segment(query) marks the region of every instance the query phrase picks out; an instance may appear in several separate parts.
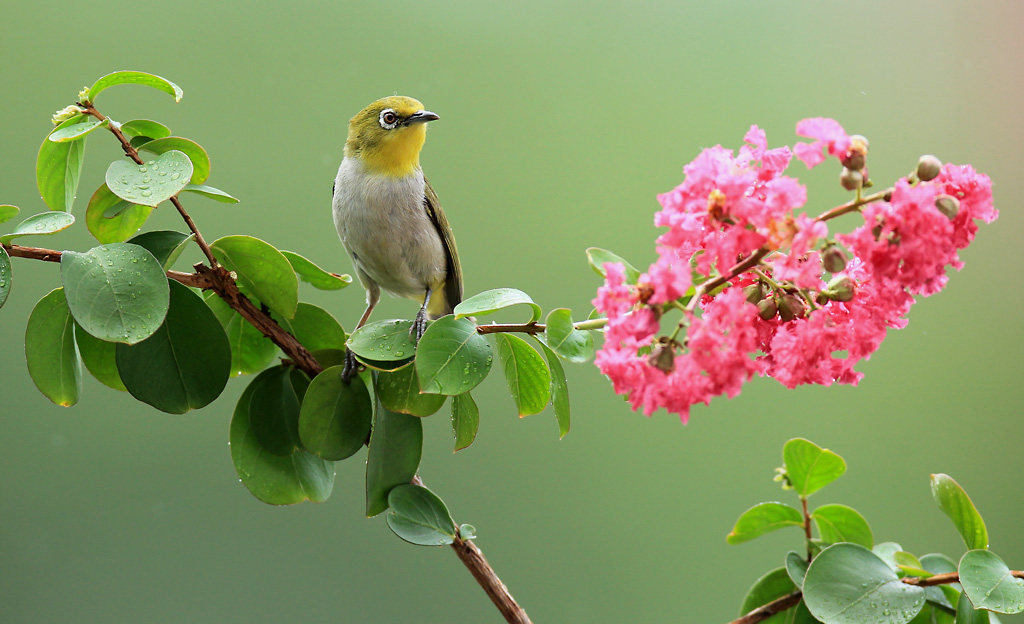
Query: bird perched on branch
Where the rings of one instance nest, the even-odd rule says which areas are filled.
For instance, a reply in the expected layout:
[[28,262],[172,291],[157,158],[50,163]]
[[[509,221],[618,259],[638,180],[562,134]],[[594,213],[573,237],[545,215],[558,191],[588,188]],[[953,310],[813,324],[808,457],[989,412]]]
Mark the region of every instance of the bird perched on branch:
[[[462,277],[454,236],[436,194],[424,177],[419,161],[419,154],[425,142],[427,123],[440,118],[412,97],[394,96],[377,100],[351,118],[342,162],[335,181],[333,196],[333,214],[338,233],[352,260],[357,275],[366,290],[367,306],[355,329],[365,325],[383,290],[395,296],[423,302],[410,330],[410,336],[418,342],[426,327],[426,322],[451,313],[462,298]],[[356,363],[349,352],[343,377],[348,380],[355,371]]]

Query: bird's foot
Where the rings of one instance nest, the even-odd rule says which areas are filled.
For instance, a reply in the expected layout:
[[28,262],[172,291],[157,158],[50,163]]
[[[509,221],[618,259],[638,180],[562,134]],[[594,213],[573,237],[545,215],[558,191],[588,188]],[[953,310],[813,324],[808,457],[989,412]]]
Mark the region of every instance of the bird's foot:
[[410,328],[409,334],[410,340],[417,344],[427,328],[427,316],[425,307],[422,307],[418,312]]
[[357,374],[361,366],[351,350],[346,349],[343,372],[341,374],[341,378],[346,384],[350,382],[352,377]]

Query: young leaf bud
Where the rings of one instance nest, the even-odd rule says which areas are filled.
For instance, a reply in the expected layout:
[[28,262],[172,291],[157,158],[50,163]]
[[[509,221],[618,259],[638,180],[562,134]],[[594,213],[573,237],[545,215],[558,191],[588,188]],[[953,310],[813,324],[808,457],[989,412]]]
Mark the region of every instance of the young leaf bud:
[[760,281],[745,287],[743,291],[746,299],[749,303],[756,304],[763,299],[764,295],[762,286]]
[[860,171],[854,170],[844,167],[840,176],[840,182],[843,188],[851,191],[856,190],[862,187],[864,182],[863,174]]
[[836,301],[845,302],[851,301],[854,297],[856,289],[855,284],[852,279],[846,276],[837,276],[831,280],[825,292],[829,299]]
[[90,90],[88,86],[84,86],[78,93],[78,101],[84,103],[88,103],[89,101]]
[[919,160],[916,171],[917,178],[922,181],[930,181],[937,177],[941,172],[942,164],[940,160],[933,155],[922,155]]
[[769,297],[758,302],[757,304],[758,314],[761,319],[767,321],[772,319],[776,316],[778,309],[776,304],[773,298]]
[[70,105],[60,110],[55,112],[52,117],[52,121],[54,125],[58,125],[84,112],[78,105]]
[[666,344],[660,343],[653,347],[653,351],[648,357],[648,364],[666,373],[670,373],[674,370],[675,364],[675,357],[674,346],[670,343]]
[[786,294],[781,297],[778,304],[779,317],[785,322],[804,316],[806,309],[805,304],[801,298],[791,294]]
[[936,198],[935,203],[937,209],[944,215],[951,220],[955,218],[959,211],[959,202],[955,197],[944,194]]
[[828,245],[825,249],[822,256],[824,268],[831,273],[837,273],[845,269],[848,262],[848,257],[841,247],[834,245]]

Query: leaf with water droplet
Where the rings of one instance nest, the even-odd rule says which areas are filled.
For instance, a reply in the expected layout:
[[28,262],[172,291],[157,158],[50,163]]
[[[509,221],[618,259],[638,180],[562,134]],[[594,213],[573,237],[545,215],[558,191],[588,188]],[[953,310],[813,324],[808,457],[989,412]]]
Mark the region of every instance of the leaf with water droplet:
[[[467,318],[457,319],[451,314],[436,320],[429,326],[417,345],[415,363],[423,392],[450,395],[462,394],[477,386],[488,375],[490,368],[491,346],[484,337],[477,333],[476,324]],[[464,372],[467,364],[471,366],[469,373]]]
[[122,199],[138,205],[154,206],[174,196],[188,184],[187,178],[193,174],[193,165],[186,154],[178,150],[171,150],[162,154],[153,162],[170,171],[180,174],[181,178],[176,183],[164,185],[155,194],[148,186],[147,166],[138,165],[128,160],[118,160],[113,162],[107,170],[105,180],[109,190]]
[[110,191],[105,183],[92,196],[87,207],[86,218],[86,224],[88,229],[99,242],[103,244],[121,242],[129,238],[145,223],[153,209],[152,207],[133,204],[120,198]]
[[[167,313],[169,301],[168,281],[162,267],[149,251],[139,246],[128,243],[114,243],[110,245],[96,247],[84,253],[65,251],[61,259],[61,274],[69,307],[79,325],[95,337],[105,341],[134,343],[146,338],[156,327],[152,325],[141,336],[128,332],[132,323],[145,324],[144,320],[147,315],[157,319],[157,326]],[[130,266],[134,269],[127,274],[121,269]],[[137,264],[131,263],[132,259],[139,259]]]
[[112,86],[123,84],[137,84],[152,87],[173,96],[176,102],[182,98],[183,92],[180,87],[168,80],[159,76],[145,72],[124,70],[111,73],[100,78],[90,87],[88,96],[91,102],[95,102],[95,98],[103,91]]
[[370,433],[373,411],[372,401],[362,378],[356,375],[348,383],[342,380],[343,365],[336,365],[325,369],[311,382],[303,400],[299,417],[299,432],[302,443],[307,450],[324,459],[339,460],[347,458],[363,447]]
[[227,269],[236,273],[240,284],[255,295],[258,300],[285,318],[290,319],[294,317],[298,304],[298,280],[288,260],[276,248],[261,240],[250,236],[234,235],[220,238],[209,245],[215,256]]
[[23,236],[40,235],[50,235],[68,228],[75,222],[75,218],[69,213],[57,211],[50,211],[38,214],[29,217],[16,226],[13,231],[0,237],[0,243],[9,244],[15,239]]
[[74,405],[79,399],[83,385],[81,365],[74,337],[75,325],[66,301],[63,288],[57,288],[42,298],[33,309],[29,317],[25,338],[25,350],[29,373],[33,381],[42,394],[56,404],[64,406]]
[[443,395],[421,393],[419,381],[415,368],[412,364],[408,364],[399,369],[391,372],[380,372],[377,376],[376,392],[385,408],[394,411],[421,417],[430,416],[439,410],[447,398]]
[[394,511],[387,516],[388,525],[394,533],[407,542],[418,545],[433,546],[453,544],[457,529],[454,522],[444,502],[427,488],[414,484],[405,484],[393,488],[388,495],[388,505]]
[[501,361],[508,387],[516,405],[520,417],[539,413],[544,410],[550,399],[550,373],[542,357],[525,341],[512,334],[498,333],[495,337],[498,347],[498,355]]
[[[205,149],[192,140],[181,137],[169,136],[145,143],[137,148],[141,151],[145,151],[155,154],[163,154],[173,150],[183,152],[191,161],[193,168],[189,174],[174,169],[167,177],[171,180],[180,183],[180,178],[184,178],[193,184],[201,185],[208,179],[211,169],[210,159]],[[160,170],[164,170],[162,165],[158,159],[156,163]],[[172,170],[165,170],[166,173]]]

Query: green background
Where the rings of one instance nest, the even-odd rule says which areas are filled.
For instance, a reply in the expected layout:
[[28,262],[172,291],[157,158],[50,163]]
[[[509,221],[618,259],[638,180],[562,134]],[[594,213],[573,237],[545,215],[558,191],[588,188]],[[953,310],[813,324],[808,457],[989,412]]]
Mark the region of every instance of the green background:
[[[811,500],[851,504],[869,518],[878,541],[897,540],[914,553],[963,551],[958,535],[930,498],[928,474],[949,472],[967,489],[987,520],[993,547],[1014,569],[1024,567],[1020,522],[1021,363],[1020,202],[1024,194],[1020,158],[1024,5],[1018,2],[635,2],[631,3],[227,2],[125,3],[104,0],[74,7],[66,2],[5,3],[0,29],[0,80],[4,93],[0,131],[0,202],[20,205],[25,216],[44,209],[34,185],[34,157],[54,111],[72,102],[78,89],[111,70],[140,69],[167,77],[185,88],[183,102],[141,87],[119,87],[100,98],[101,110],[117,119],[154,118],[205,146],[214,162],[210,183],[242,199],[236,207],[189,196],[187,204],[208,240],[242,232],[301,253],[333,271],[351,271],[330,221],[330,193],[350,115],[377,98],[397,92],[417,97],[443,118],[432,126],[422,161],[456,231],[468,293],[504,286],[522,288],[546,308],[568,306],[585,315],[598,282],[584,259],[586,246],[607,247],[644,266],[654,258],[656,196],[681,182],[681,167],[707,145],[737,147],[752,122],[768,130],[769,145],[793,144],[796,120],[827,115],[871,139],[871,176],[884,184],[909,171],[923,152],[991,174],[1001,219],[981,232],[945,291],[913,308],[908,329],[890,333],[858,387],[785,389],[769,379],[754,380],[737,399],[696,407],[688,427],[663,412],[649,419],[630,411],[591,365],[566,365],[573,397],[572,432],[559,442],[552,412],[519,420],[499,373],[474,394],[482,410],[478,440],[454,456],[449,423],[443,412],[427,421],[422,477],[449,505],[457,521],[476,525],[479,545],[535,622],[724,622],[734,618],[747,587],[800,542],[797,530],[730,547],[724,539],[739,513],[758,501],[786,499],[771,479],[785,439],[804,436],[847,457],[848,475]],[[85,397],[74,409],[57,408],[35,391],[23,361],[24,327],[33,303],[59,284],[58,266],[15,259],[15,289],[0,315],[0,617],[3,622],[497,622],[497,613],[450,550],[408,546],[390,534],[383,519],[363,518],[362,459],[339,463],[334,495],[326,504],[276,508],[257,502],[237,480],[227,447],[229,417],[244,382],[235,379],[215,404],[183,416],[165,415],[87,379]],[[74,228],[37,244],[83,251],[94,244],[84,227],[84,205],[119,149],[105,132],[90,137]],[[814,213],[844,201],[834,161],[809,173],[797,162],[791,171],[807,183]],[[303,287],[302,295],[352,326],[363,308],[360,287],[325,294]],[[387,298],[374,317],[412,316],[415,304]],[[179,227],[172,209],[157,210],[148,227]]]

